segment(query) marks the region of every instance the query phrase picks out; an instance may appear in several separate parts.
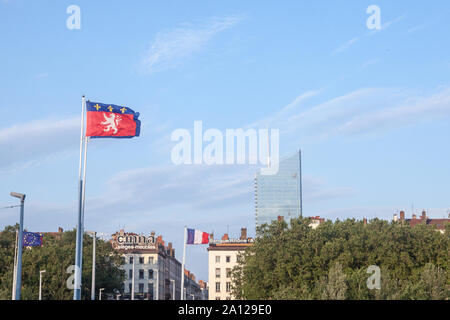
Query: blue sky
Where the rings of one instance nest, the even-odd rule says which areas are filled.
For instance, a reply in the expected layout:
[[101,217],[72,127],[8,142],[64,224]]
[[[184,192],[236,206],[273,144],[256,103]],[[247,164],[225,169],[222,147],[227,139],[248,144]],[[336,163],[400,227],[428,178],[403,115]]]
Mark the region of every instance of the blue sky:
[[[303,157],[304,215],[334,219],[377,217],[389,219],[396,210],[429,209],[432,217],[443,217],[449,208],[450,66],[450,45],[448,40],[450,9],[448,1],[366,1],[285,1],[281,3],[253,1],[132,1],[38,1],[0,0],[0,25],[2,44],[0,52],[0,206],[16,204],[9,191],[27,193],[25,226],[32,231],[55,231],[59,226],[71,230],[76,224],[76,210],[81,96],[85,94],[90,100],[128,106],[141,113],[141,137],[129,140],[99,140],[90,142],[89,151],[86,214],[86,228],[112,234],[120,227],[130,231],[148,233],[153,230],[175,245],[180,260],[184,225],[221,235],[228,230],[232,236],[238,236],[241,227],[248,227],[250,235],[254,235],[253,178],[256,168],[247,166],[174,166],[169,154],[175,143],[170,140],[170,133],[178,128],[193,129],[194,120],[202,120],[204,128],[280,128],[280,155],[287,155],[301,148]],[[204,246],[188,247],[187,267],[200,278],[207,279],[207,252]],[[66,8],[73,3],[81,8],[81,30],[68,30]],[[369,30],[366,25],[368,6],[374,4],[381,8],[381,30]],[[0,210],[0,228],[18,221],[17,209]]]

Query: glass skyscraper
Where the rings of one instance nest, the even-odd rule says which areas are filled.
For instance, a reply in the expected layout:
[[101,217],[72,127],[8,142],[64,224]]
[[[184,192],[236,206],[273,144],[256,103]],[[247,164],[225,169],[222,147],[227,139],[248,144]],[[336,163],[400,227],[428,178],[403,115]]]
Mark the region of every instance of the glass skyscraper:
[[272,220],[277,220],[278,216],[283,216],[286,222],[289,222],[291,218],[296,218],[302,215],[302,187],[301,164],[301,152],[300,150],[292,156],[280,161],[278,173],[274,175],[262,175],[258,172],[255,177],[255,209],[256,227],[260,226],[265,223],[270,224]]

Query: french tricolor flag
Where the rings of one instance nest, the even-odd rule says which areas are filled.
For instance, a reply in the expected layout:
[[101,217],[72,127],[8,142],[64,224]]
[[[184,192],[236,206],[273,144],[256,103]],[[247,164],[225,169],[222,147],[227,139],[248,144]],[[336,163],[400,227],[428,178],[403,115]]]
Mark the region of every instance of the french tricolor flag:
[[187,232],[187,240],[186,244],[208,244],[209,242],[209,234],[201,231],[200,230],[190,229],[188,227]]

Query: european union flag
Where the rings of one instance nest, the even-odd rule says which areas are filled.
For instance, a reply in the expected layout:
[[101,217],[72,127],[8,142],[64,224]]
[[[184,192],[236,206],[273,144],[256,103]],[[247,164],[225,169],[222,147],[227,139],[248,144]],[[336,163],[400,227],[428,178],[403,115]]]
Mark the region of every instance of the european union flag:
[[33,247],[42,246],[43,233],[24,232],[23,235],[23,245],[29,247]]

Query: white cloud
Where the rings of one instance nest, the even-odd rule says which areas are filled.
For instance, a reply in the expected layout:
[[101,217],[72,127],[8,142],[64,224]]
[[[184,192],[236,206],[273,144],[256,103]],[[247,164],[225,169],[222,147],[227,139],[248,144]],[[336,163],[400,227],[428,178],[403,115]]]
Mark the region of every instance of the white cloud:
[[441,87],[433,93],[425,94],[412,93],[408,90],[379,88],[367,88],[354,91],[344,95],[333,98],[318,104],[307,103],[306,99],[301,99],[301,103],[295,103],[299,100],[299,96],[291,103],[273,115],[255,122],[253,125],[257,127],[264,127],[268,125],[272,128],[279,128],[281,135],[281,144],[300,140],[304,143],[321,139],[325,139],[335,136],[350,136],[373,133],[385,132],[393,128],[417,123],[422,121],[450,115],[450,87]]
[[371,36],[388,28],[392,25],[400,21],[405,18],[405,14],[400,16],[392,20],[388,21],[381,25],[381,29],[379,30],[373,30],[359,36],[357,36],[347,41],[332,51],[332,55],[336,55],[343,52],[362,39]]
[[361,69],[364,69],[370,66],[371,65],[378,63],[381,60],[377,58],[373,59],[371,59],[367,61],[364,63],[363,64],[361,67]]
[[233,15],[225,17],[211,19],[204,27],[195,27],[188,25],[163,32],[159,32],[142,61],[144,71],[150,73],[162,70],[176,66],[182,58],[186,57],[195,52],[200,50],[210,39],[218,33],[234,26],[242,20],[242,16]]
[[8,167],[20,165],[22,166],[24,162],[29,165],[42,158],[48,157],[56,153],[66,151],[74,147],[79,143],[80,125],[80,117],[63,119],[51,119],[39,120],[12,126],[4,129],[0,129],[0,148],[2,151],[0,158],[0,167]]

